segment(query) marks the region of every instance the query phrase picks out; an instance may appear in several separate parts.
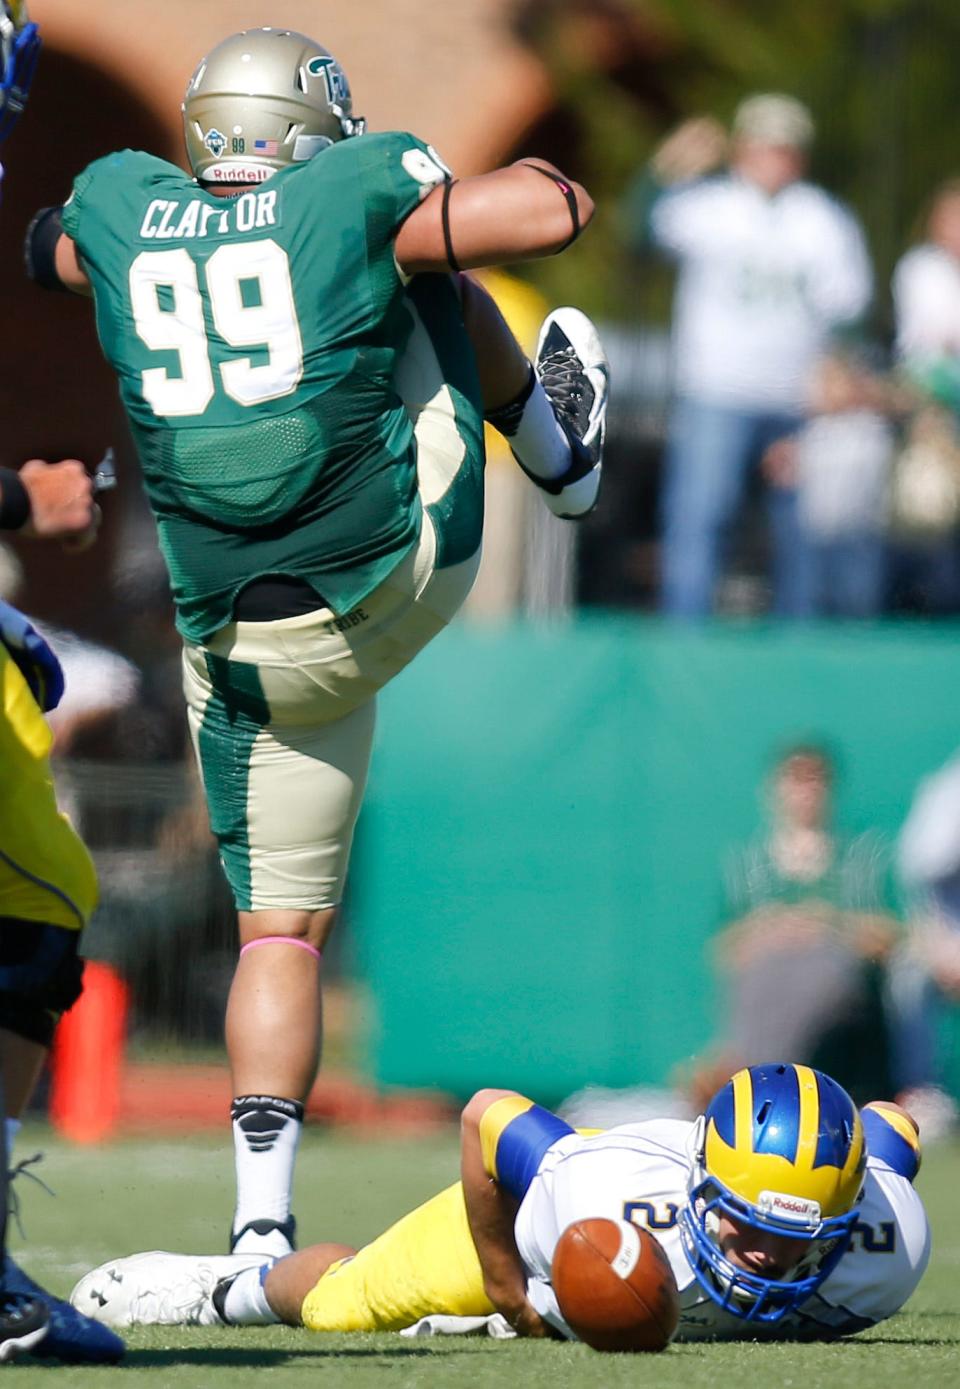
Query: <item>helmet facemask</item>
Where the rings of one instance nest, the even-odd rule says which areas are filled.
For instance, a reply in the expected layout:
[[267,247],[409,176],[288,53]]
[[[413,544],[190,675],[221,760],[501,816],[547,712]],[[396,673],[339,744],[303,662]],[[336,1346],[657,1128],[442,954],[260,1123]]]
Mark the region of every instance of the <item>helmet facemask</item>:
[[290,31],[266,28],[241,32],[224,41],[200,62],[190,81],[183,104],[186,147],[194,175],[202,182],[225,184],[258,183],[292,164],[303,162],[340,140],[364,133],[365,121],[353,115],[349,83],[341,67],[329,52],[307,36]]
[[[774,1323],[806,1301],[831,1273],[849,1245],[856,1211],[828,1219],[821,1219],[817,1210],[809,1220],[784,1221],[745,1201],[708,1174],[703,1166],[702,1148],[692,1167],[687,1204],[680,1213],[679,1224],[684,1248],[699,1284],[724,1311],[745,1321],[766,1324]],[[809,1246],[785,1276],[776,1279],[740,1267],[725,1254],[720,1245],[721,1216],[730,1217],[740,1228],[749,1227],[793,1241],[804,1239]],[[698,1120],[701,1134],[704,1120]]]
[[28,20],[26,0],[0,0],[0,58],[2,65],[0,72],[0,143],[7,138],[23,111],[36,68],[41,42],[37,26]]
[[[835,1082],[808,1067],[777,1065],[740,1070],[716,1095],[691,1133],[688,1199],[679,1221],[684,1248],[697,1280],[710,1297],[730,1315],[756,1324],[775,1323],[808,1300],[834,1269],[851,1242],[866,1156],[861,1120],[851,1099]],[[776,1277],[740,1267],[721,1247],[721,1223],[726,1216],[737,1230],[754,1230],[806,1246],[789,1271]]]

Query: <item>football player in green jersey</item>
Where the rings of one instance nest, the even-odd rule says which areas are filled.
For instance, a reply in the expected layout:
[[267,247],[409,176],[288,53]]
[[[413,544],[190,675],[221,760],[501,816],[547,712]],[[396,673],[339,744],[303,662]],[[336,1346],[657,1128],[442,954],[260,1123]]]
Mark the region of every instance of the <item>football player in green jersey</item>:
[[239,913],[241,951],[226,1010],[238,1186],[231,1247],[283,1253],[294,1240],[289,1193],[304,1104],[317,1070],[321,1037],[319,963],[341,896],[370,754],[376,693],[452,619],[470,588],[479,560],[483,498],[483,417],[485,408],[558,515],[583,515],[596,501],[607,391],[606,363],[591,323],[575,310],[559,310],[545,323],[534,371],[488,298],[459,270],[558,252],[575,239],[594,211],[586,191],[540,160],[455,182],[433,148],[407,132],[364,134],[340,64],[315,41],[290,31],[259,28],[229,37],[201,61],[186,91],[184,121],[192,177],[148,154],[124,151],[98,161],[78,176],[67,204],[35,218],[26,253],[35,280],[94,294],[100,341],[118,375],[169,571],[184,650],[184,688],[210,816]]

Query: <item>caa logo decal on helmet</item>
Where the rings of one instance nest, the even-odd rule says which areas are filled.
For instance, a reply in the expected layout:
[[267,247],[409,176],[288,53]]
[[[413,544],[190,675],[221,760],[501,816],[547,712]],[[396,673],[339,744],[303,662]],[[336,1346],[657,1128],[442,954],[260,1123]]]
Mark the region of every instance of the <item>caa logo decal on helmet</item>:
[[[188,156],[196,178],[209,182],[248,182],[251,166],[259,170],[260,180],[295,163],[303,162],[342,139],[364,133],[365,121],[353,115],[349,83],[337,60],[312,38],[289,30],[262,28],[240,32],[223,41],[199,63],[189,83],[182,108]],[[225,142],[217,149],[209,141],[214,134]],[[219,134],[229,131],[229,140]]]
[[[806,1066],[777,1064],[741,1069],[713,1098],[698,1126],[688,1202],[679,1219],[685,1246],[701,1286],[728,1312],[748,1320],[775,1321],[807,1299],[833,1269],[849,1243],[867,1156],[860,1116],[848,1094],[829,1077]],[[809,1247],[787,1277],[777,1280],[746,1272],[732,1263],[720,1249],[720,1224],[724,1216],[739,1229],[748,1227],[806,1243]]]
[[214,128],[208,131],[203,138],[203,144],[205,148],[209,150],[216,159],[222,154],[226,147],[227,143],[226,137],[219,131]]
[[15,125],[24,108],[35,71],[41,44],[37,25],[29,21],[26,0],[0,0],[0,100],[0,141],[5,140]]

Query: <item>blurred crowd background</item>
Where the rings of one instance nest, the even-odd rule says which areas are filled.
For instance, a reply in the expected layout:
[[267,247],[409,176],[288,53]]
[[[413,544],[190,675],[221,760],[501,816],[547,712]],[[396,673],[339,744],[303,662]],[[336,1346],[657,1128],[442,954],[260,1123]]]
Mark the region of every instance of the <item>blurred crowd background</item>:
[[120,487],[107,498],[101,543],[78,558],[13,543],[0,551],[0,590],[53,632],[69,685],[56,733],[62,791],[98,861],[105,896],[88,944],[133,984],[132,1041],[216,1044],[233,957],[230,912],[189,765],[169,596],[130,441],[85,305],[38,295],[21,274],[20,238],[34,209],[66,198],[72,177],[93,157],[129,145],[180,160],[179,99],[196,58],[226,33],[256,22],[310,31],[340,58],[371,128],[407,128],[433,143],[459,175],[537,153],[584,182],[599,206],[591,233],[561,258],[484,277],[530,351],[546,308],[576,302],[601,324],[612,374],[605,489],[597,512],[576,529],[547,516],[499,441],[490,436],[485,564],[463,619],[384,700],[384,737],[362,826],[347,920],[327,963],[349,997],[349,1062],[390,1085],[520,1084],[549,1099],[581,1085],[667,1085],[694,1099],[730,1061],[762,1060],[787,1028],[793,1060],[823,1060],[857,1092],[923,1093],[931,1129],[950,1126],[960,1082],[953,1003],[960,995],[960,701],[960,157],[954,112],[960,13],[950,0],[809,0],[803,7],[703,0],[370,0],[365,6],[298,0],[103,0],[93,11],[70,0],[32,0],[46,46],[29,113],[8,152],[0,262],[8,325],[1,342],[5,462],[116,452]]

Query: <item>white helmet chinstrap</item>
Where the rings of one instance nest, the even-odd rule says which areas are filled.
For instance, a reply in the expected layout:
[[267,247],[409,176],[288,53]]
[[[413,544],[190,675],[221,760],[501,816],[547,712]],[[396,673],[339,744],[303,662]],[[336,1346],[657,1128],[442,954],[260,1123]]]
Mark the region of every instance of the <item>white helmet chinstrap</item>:
[[222,183],[257,183],[293,163],[305,161],[334,142],[363,133],[366,122],[353,116],[349,83],[339,63],[324,47],[303,34],[274,27],[242,31],[221,42],[199,63],[189,83],[182,107],[188,156],[195,177],[200,181]]

